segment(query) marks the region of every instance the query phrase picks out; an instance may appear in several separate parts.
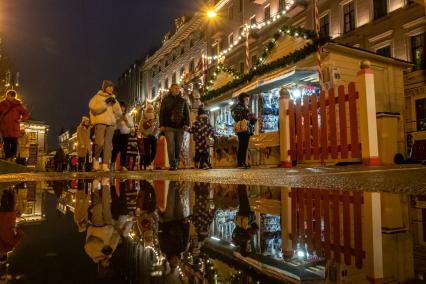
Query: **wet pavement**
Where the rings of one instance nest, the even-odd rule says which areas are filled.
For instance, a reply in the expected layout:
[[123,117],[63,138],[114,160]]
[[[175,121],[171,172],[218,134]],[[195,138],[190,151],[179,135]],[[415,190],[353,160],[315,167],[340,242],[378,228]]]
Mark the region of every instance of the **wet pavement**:
[[[426,215],[425,168],[420,167],[334,168],[317,168],[230,170],[182,170],[175,172],[161,171],[149,172],[61,174],[53,173],[29,173],[0,176],[0,190],[2,197],[0,212],[0,246],[2,254],[9,250],[7,261],[0,264],[0,283],[9,275],[11,283],[370,283],[369,279],[379,264],[383,269],[384,283],[412,282],[426,273],[424,265],[426,257]],[[380,263],[371,254],[379,249],[382,258]],[[10,230],[10,221],[16,222],[17,229]],[[377,207],[381,213],[381,218],[377,220]]]
[[416,165],[406,165],[404,166],[389,166],[367,167],[363,166],[321,167],[298,167],[290,169],[274,168],[258,168],[245,170],[235,169],[224,169],[202,170],[188,169],[171,172],[163,170],[154,171],[103,173],[44,173],[46,172],[9,174],[0,175],[0,182],[59,180],[63,179],[92,178],[98,176],[107,176],[119,178],[154,180],[162,180],[232,184],[242,183],[249,185],[286,186],[293,187],[353,190],[397,192],[415,194],[426,194],[426,166]]

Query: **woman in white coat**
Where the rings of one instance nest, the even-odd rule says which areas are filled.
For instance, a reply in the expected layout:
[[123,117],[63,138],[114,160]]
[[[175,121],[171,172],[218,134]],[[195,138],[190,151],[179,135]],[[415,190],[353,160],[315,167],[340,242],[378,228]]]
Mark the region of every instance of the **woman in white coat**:
[[90,117],[95,129],[95,145],[93,165],[93,170],[97,171],[101,169],[99,159],[103,152],[102,163],[102,171],[109,171],[109,166],[111,161],[112,149],[112,141],[117,121],[122,115],[122,110],[113,93],[113,82],[105,80],[102,84],[102,89],[89,101]]

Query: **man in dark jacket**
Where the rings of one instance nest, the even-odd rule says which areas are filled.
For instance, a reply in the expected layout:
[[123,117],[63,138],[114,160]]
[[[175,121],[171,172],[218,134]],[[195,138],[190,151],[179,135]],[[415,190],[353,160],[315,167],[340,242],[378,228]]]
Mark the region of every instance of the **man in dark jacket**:
[[162,100],[160,111],[160,129],[165,135],[167,143],[168,157],[169,158],[170,170],[177,170],[179,162],[180,153],[183,139],[184,129],[185,126],[189,126],[190,119],[189,118],[189,107],[185,99],[180,94],[179,84],[172,84],[169,94]]

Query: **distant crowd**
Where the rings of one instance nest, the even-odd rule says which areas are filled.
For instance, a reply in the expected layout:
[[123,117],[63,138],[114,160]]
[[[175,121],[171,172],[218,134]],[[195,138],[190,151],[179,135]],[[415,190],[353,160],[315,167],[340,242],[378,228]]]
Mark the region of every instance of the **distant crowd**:
[[[169,170],[173,171],[178,170],[185,131],[191,133],[195,144],[195,154],[194,159],[196,167],[202,169],[211,169],[212,165],[209,155],[209,147],[213,146],[216,139],[215,132],[209,120],[208,115],[203,106],[199,107],[196,120],[191,123],[189,105],[187,101],[182,95],[178,84],[172,84],[168,94],[162,99],[158,115],[154,110],[153,105],[146,103],[143,110],[143,118],[138,122],[134,121],[125,103],[115,99],[113,82],[105,80],[102,84],[101,90],[90,100],[89,105],[90,117],[84,115],[77,131],[77,155],[72,157],[67,156],[61,148],[57,150],[53,161],[55,170],[61,172],[65,170],[84,171],[109,171],[115,169],[122,171],[135,170],[155,170],[154,162],[157,151],[157,141],[160,135],[164,135],[166,140],[169,165]],[[253,136],[256,117],[249,109],[249,95],[241,93],[238,98],[238,103],[232,107],[232,116],[235,122],[234,128],[239,140],[237,159],[239,168],[249,168],[246,159],[250,136]]]

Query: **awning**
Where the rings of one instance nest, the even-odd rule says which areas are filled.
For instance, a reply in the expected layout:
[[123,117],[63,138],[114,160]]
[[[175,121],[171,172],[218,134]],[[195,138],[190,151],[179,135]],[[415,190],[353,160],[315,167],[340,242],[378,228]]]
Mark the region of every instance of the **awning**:
[[240,93],[244,92],[250,95],[258,93],[267,92],[273,89],[281,87],[281,86],[293,83],[299,84],[303,84],[318,85],[318,75],[317,71],[310,69],[298,69],[294,67],[282,71],[277,74],[273,74],[255,81],[244,87],[238,90],[233,93],[233,97],[237,97]]

